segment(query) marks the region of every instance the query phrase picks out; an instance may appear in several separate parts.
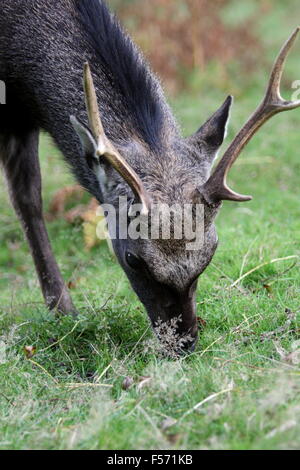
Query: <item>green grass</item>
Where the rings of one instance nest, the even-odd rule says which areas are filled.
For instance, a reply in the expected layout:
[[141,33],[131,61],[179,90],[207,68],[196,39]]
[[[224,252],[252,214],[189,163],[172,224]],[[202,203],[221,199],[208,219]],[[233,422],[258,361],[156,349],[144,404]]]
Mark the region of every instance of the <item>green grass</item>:
[[[1,191],[1,234],[0,381],[0,449],[18,449],[39,448],[49,449],[222,448],[227,449],[300,448],[299,397],[300,371],[296,361],[285,361],[278,352],[278,346],[288,353],[299,347],[299,307],[300,281],[299,266],[294,259],[265,266],[245,278],[237,288],[229,289],[233,281],[257,266],[275,259],[299,255],[299,232],[300,226],[299,185],[300,163],[298,155],[300,114],[296,112],[276,117],[255,139],[232,172],[231,182],[234,188],[254,195],[254,201],[248,204],[225,204],[217,223],[221,243],[213,263],[202,276],[198,293],[199,315],[207,321],[196,352],[187,358],[176,361],[162,359],[146,344],[152,337],[146,316],[131,290],[124,275],[104,245],[88,253],[84,250],[81,227],[71,227],[63,219],[47,224],[54,249],[65,278],[77,281],[72,295],[81,313],[78,321],[71,318],[56,319],[45,310],[29,253],[5,192]],[[41,147],[46,210],[54,192],[71,181],[56,151],[44,136]],[[196,127],[217,102],[216,97],[207,97],[199,110],[194,98],[182,97],[174,105],[189,131]],[[249,93],[236,104],[230,134],[237,128],[255,103],[254,94]],[[121,385],[126,376],[132,376],[137,384],[125,392]],[[27,359],[23,350],[25,346],[33,346],[38,349],[31,361]],[[195,411],[193,407],[212,394],[224,391]],[[162,424],[167,417],[178,422],[166,430]],[[138,382],[145,376],[150,378],[148,384],[139,389]],[[291,323],[287,325],[287,309],[294,313]]]
[[[145,313],[130,288],[125,276],[104,245],[88,253],[84,250],[81,226],[73,227],[61,219],[48,224],[51,241],[65,279],[76,281],[72,294],[81,316],[76,320],[71,318],[55,319],[44,306],[29,252],[1,181],[0,250],[0,449],[275,449],[300,448],[300,371],[296,352],[300,347],[300,271],[296,258],[265,265],[248,276],[233,289],[229,286],[243,274],[275,259],[300,255],[300,170],[299,147],[300,110],[274,118],[255,138],[230,174],[230,182],[234,189],[254,195],[253,202],[245,204],[226,203],[217,222],[221,244],[212,264],[202,276],[197,296],[199,313],[207,322],[195,353],[177,361],[162,359],[148,342],[153,338]],[[207,81],[205,92],[195,96],[181,96],[173,104],[188,134],[196,129],[224,97],[222,91],[212,91]],[[47,138],[43,137],[41,147],[45,210],[56,190],[72,181],[60,157]],[[230,127],[230,138],[255,106],[264,86],[262,82],[238,96]],[[125,376],[133,377],[135,383],[127,392],[121,388]],[[35,346],[36,352],[32,359],[26,359],[24,346]],[[141,388],[142,377],[149,377],[149,381]]]

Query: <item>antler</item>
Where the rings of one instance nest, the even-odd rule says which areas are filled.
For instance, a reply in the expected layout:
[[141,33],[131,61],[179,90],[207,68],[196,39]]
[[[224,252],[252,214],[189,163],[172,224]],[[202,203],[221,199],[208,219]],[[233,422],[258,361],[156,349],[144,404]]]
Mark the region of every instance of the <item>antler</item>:
[[141,202],[142,206],[141,214],[146,215],[149,213],[150,203],[150,198],[140,178],[120,154],[107,137],[104,130],[99,111],[96,93],[94,84],[89,64],[85,62],[84,69],[84,84],[86,104],[90,126],[93,134],[97,142],[97,155],[107,160],[112,166],[124,179],[132,189],[135,194]]
[[226,181],[228,172],[238,157],[245,146],[262,125],[274,115],[281,112],[286,111],[300,107],[300,100],[294,101],[287,101],[282,98],[280,92],[280,87],[285,61],[299,33],[300,27],[298,27],[283,46],[273,67],[266,94],[261,104],[249,119],[230,145],[212,175],[201,189],[201,192],[208,203],[215,203],[222,200],[229,200],[242,202],[251,200],[252,196],[243,196],[231,190],[227,185]]

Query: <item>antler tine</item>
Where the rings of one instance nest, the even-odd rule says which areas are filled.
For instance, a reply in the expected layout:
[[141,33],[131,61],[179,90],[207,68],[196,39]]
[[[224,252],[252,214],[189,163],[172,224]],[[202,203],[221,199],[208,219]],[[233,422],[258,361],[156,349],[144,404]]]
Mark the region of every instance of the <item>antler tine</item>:
[[283,46],[274,64],[267,88],[266,94],[262,102],[237,135],[226,151],[212,175],[202,187],[201,192],[208,203],[215,203],[224,200],[229,200],[241,202],[252,200],[252,196],[246,196],[236,193],[229,188],[226,182],[228,172],[246,145],[263,124],[274,115],[281,112],[291,110],[300,107],[300,100],[294,101],[287,101],[282,98],[280,92],[280,88],[284,65],[287,57],[300,31],[300,27],[297,28]]
[[297,27],[293,33],[285,43],[282,48],[274,64],[271,75],[267,90],[265,99],[267,103],[277,104],[280,105],[284,105],[285,110],[288,103],[294,105],[298,102],[287,102],[281,97],[280,86],[286,60],[288,55],[292,48],[299,33],[300,27]]
[[84,69],[84,85],[86,105],[87,109],[90,126],[97,143],[97,154],[99,158],[103,158],[112,165],[112,166],[123,178],[126,181],[142,204],[142,209],[141,213],[144,215],[148,215],[151,203],[150,198],[140,178],[137,174],[120,154],[109,139],[106,136],[100,115],[95,87],[89,64],[85,62]]
[[96,140],[100,139],[100,137],[104,135],[104,129],[101,120],[98,106],[97,97],[93,80],[90,67],[88,61],[84,65],[84,84],[85,98],[88,116],[91,129]]

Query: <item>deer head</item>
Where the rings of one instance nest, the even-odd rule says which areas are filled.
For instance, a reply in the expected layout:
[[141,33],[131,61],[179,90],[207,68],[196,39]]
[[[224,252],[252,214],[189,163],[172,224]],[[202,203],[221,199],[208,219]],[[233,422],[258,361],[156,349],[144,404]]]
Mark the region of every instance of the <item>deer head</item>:
[[[245,146],[263,124],[275,114],[300,107],[300,101],[293,102],[284,100],[280,94],[280,86],[285,60],[299,32],[298,27],[282,48],[273,68],[265,96],[262,102],[234,139],[213,171],[212,166],[218,151],[224,140],[233,97],[228,97],[219,110],[190,138],[169,138],[163,150],[164,158],[156,159],[152,151],[135,142],[125,148],[117,148],[106,136],[100,116],[94,84],[89,66],[85,64],[84,79],[86,102],[89,120],[89,128],[72,116],[71,121],[81,140],[88,163],[97,176],[105,201],[115,200],[116,193],[130,194],[129,203],[117,210],[126,213],[128,225],[132,219],[132,209],[135,203],[140,203],[140,212],[147,227],[152,227],[158,205],[164,203],[170,206],[182,207],[186,204],[190,204],[193,223],[196,224],[197,206],[202,206],[203,237],[201,244],[192,250],[187,250],[187,240],[174,237],[176,217],[171,218],[171,236],[167,239],[161,236],[160,226],[158,231],[160,236],[155,239],[148,238],[136,239],[130,236],[124,240],[120,235],[120,227],[118,226],[113,244],[117,257],[135,291],[146,308],[154,327],[159,320],[167,322],[178,318],[177,330],[179,337],[186,337],[186,341],[180,342],[187,349],[193,349],[198,335],[196,312],[195,293],[199,276],[209,264],[216,250],[218,240],[214,224],[215,218],[224,200],[243,202],[251,200],[251,196],[243,196],[231,190],[228,186],[226,180],[229,171]],[[138,152],[140,164],[135,169],[129,165],[131,152]],[[113,223],[108,216],[108,226]]]

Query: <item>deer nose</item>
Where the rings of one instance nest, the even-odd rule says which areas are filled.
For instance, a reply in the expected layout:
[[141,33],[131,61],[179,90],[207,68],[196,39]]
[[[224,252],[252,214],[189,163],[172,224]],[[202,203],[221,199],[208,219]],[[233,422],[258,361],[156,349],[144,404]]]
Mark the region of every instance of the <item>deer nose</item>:
[[198,341],[198,337],[197,337],[192,340],[184,343],[184,344],[181,349],[181,355],[190,354],[194,352]]
[[192,353],[193,351],[194,353],[198,340],[198,338],[194,340],[191,344],[188,349],[188,352]]

